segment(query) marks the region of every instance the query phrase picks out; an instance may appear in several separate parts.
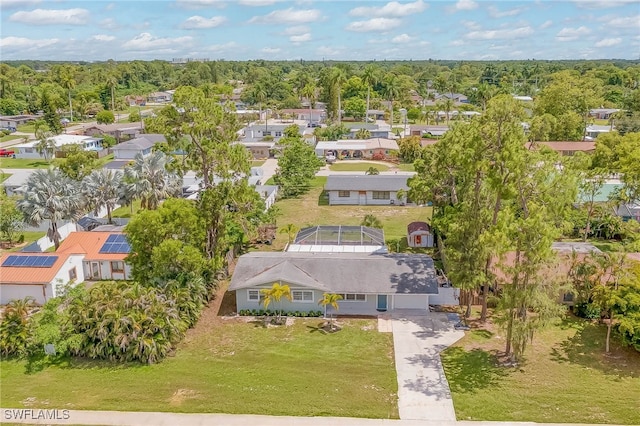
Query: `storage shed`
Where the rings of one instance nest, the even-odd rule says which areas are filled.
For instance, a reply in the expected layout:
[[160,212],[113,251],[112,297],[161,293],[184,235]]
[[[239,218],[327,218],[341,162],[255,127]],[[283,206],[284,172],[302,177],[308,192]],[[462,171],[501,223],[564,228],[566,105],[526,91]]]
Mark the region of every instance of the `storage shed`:
[[408,225],[407,230],[407,239],[409,247],[434,247],[434,238],[431,229],[430,225],[425,222],[413,222]]

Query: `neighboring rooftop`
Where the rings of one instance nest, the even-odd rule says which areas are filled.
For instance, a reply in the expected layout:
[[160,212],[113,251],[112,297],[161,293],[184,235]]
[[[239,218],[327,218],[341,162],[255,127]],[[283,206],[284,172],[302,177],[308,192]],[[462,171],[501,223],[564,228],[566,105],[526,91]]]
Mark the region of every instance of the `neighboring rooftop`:
[[405,174],[391,175],[359,175],[333,174],[328,176],[324,189],[329,191],[332,190],[341,190],[346,191],[350,190],[357,191],[398,191],[399,189],[408,190],[407,180],[410,176]]

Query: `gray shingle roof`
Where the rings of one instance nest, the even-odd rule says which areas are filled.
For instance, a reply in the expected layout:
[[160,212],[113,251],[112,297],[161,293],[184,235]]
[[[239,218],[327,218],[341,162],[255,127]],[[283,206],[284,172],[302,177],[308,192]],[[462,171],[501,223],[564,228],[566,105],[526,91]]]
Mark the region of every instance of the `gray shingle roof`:
[[324,190],[331,190],[376,191],[396,191],[400,189],[408,190],[407,179],[411,176],[405,175],[344,175],[328,175]]
[[438,285],[433,261],[429,256],[409,254],[343,253],[339,254],[321,253],[264,252],[251,252],[240,257],[235,269],[229,289],[234,290],[271,284],[280,280],[286,283],[289,279],[292,286],[298,285],[330,292],[347,292],[371,294],[383,293],[390,294],[438,294]]

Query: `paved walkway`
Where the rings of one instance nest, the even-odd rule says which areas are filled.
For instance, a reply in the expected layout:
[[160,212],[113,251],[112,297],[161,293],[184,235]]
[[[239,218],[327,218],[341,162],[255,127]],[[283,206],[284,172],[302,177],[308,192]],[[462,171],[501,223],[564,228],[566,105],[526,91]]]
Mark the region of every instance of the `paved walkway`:
[[[206,426],[210,425],[223,426],[244,426],[249,425],[272,426],[431,426],[561,426],[561,424],[521,422],[447,421],[400,420],[326,417],[298,417],[247,415],[215,414],[198,414],[142,412],[88,411],[66,410],[48,410],[30,409],[24,410],[0,408],[0,423],[52,425],[76,425],[149,426]],[[583,424],[579,426],[596,426]],[[43,416],[50,416],[46,420]]]
[[447,421],[455,422],[456,418],[449,387],[440,359],[440,352],[464,336],[464,331],[453,330],[453,323],[447,319],[447,313],[430,313],[421,315],[417,313],[396,311],[391,314],[398,385],[398,402],[400,418],[404,420],[427,420],[440,422]]
[[267,180],[272,177],[275,173],[278,165],[277,159],[269,158],[260,167],[263,173],[261,180],[262,184],[266,184]]

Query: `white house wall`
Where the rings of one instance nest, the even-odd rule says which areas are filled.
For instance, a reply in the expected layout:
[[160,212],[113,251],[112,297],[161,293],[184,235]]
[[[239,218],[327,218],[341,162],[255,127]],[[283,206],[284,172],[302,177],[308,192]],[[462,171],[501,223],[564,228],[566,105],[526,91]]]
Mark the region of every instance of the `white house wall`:
[[57,287],[61,284],[67,284],[70,280],[69,273],[75,266],[76,274],[75,285],[85,281],[83,262],[84,255],[70,255],[64,264],[60,268],[52,281],[51,280],[53,297],[57,296]]
[[14,300],[18,300],[27,297],[33,297],[36,303],[42,305],[45,301],[45,296],[43,293],[43,285],[26,285],[24,284],[8,285],[3,284],[0,288],[0,304],[5,305]]
[[418,309],[427,310],[429,303],[429,295],[421,294],[404,294],[400,295],[396,294],[397,295],[393,295],[389,308],[394,310],[399,309]]
[[[62,241],[69,236],[69,234],[76,231],[77,227],[75,223],[69,222],[57,228],[60,235],[60,241]],[[44,236],[37,240],[38,245],[43,252],[50,248],[55,246],[54,242],[47,236]]]
[[117,149],[113,149],[114,157],[115,160],[133,160],[138,153],[142,153],[142,151],[138,150]]
[[[329,204],[332,205],[390,205],[393,200],[394,204],[398,204],[402,201],[396,199],[396,191],[390,191],[390,199],[373,199],[373,191],[362,191],[366,193],[361,196],[359,191],[350,191],[350,197],[339,197],[339,190],[330,190],[329,193]],[[361,197],[363,198],[361,203]]]
[[459,305],[459,289],[452,287],[438,287],[438,295],[430,295],[430,304],[435,305]]

